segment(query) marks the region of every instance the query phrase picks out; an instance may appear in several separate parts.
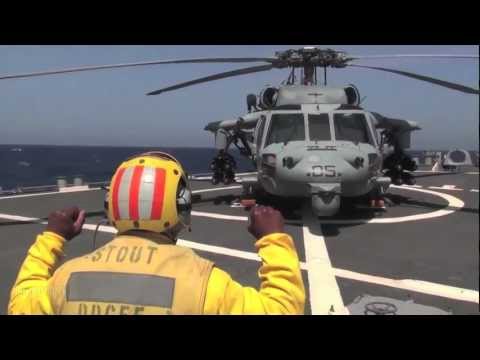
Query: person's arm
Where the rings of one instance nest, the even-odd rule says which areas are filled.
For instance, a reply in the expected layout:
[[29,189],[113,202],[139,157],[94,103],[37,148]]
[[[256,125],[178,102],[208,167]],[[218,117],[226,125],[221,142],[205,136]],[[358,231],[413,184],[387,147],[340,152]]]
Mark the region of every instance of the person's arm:
[[27,256],[22,265],[10,295],[10,301],[8,307],[8,314],[12,315],[21,314],[53,314],[53,310],[48,293],[48,289],[49,281],[60,260],[63,255],[63,250],[65,239],[56,233],[50,232],[45,232],[37,236],[35,243],[29,249]]
[[261,285],[259,290],[249,287],[244,287],[232,279],[229,274],[217,268],[213,269],[208,283],[204,308],[204,314],[290,314],[299,315],[304,313],[305,297],[305,291],[298,256],[292,238],[287,234],[283,233],[283,220],[278,212],[268,208],[257,208],[252,211],[250,231],[259,238],[255,245],[262,260],[262,265],[259,270],[258,274],[261,281]]
[[79,234],[85,218],[85,212],[81,211],[77,208],[71,208],[61,211],[54,212],[50,214],[46,231],[37,236],[35,243],[30,248],[26,258],[21,266],[19,273],[10,295],[10,300],[8,306],[8,314],[14,315],[19,314],[29,315],[32,314],[53,314],[54,312],[51,301],[50,292],[55,290],[50,288],[50,282],[53,274],[63,256],[63,248],[66,240],[69,240]]

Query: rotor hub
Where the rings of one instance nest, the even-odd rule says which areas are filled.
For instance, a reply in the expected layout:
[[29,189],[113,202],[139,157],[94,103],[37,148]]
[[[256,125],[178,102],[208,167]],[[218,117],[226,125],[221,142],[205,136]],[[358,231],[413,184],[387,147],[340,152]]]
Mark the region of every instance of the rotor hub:
[[339,68],[346,67],[347,63],[350,59],[345,52],[331,49],[322,49],[314,47],[306,47],[298,49],[291,49],[284,51],[274,53],[279,62],[275,65],[283,67],[294,67],[309,66],[332,67]]

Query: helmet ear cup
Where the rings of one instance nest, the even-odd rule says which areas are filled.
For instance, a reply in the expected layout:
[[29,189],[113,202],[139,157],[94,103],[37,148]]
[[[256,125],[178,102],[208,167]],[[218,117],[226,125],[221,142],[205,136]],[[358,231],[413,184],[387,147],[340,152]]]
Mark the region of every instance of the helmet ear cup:
[[105,217],[108,218],[109,208],[109,191],[108,189],[105,195],[104,202],[104,209]]
[[182,180],[180,180],[177,196],[177,211],[180,221],[184,226],[189,227],[191,223],[192,196],[192,193],[188,186],[186,186],[185,182]]

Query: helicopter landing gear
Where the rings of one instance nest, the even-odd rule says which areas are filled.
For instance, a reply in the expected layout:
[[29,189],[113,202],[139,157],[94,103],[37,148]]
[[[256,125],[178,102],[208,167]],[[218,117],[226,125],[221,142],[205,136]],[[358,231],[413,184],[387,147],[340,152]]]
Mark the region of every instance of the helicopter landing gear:
[[235,207],[239,207],[243,208],[247,211],[249,210],[257,204],[257,201],[255,196],[256,192],[253,184],[243,183],[242,186],[243,190],[241,195],[237,197],[231,202],[231,206]]
[[386,209],[385,204],[384,198],[382,197],[377,197],[375,198],[371,198],[369,204],[371,209],[374,210],[378,210],[383,211]]
[[411,186],[416,184],[416,181],[414,177],[411,173],[400,170],[394,171],[391,170],[387,171],[385,175],[392,179],[392,184],[397,185],[395,186],[407,185]]
[[415,185],[416,183],[416,179],[415,181],[414,175],[413,177],[410,173],[404,172],[403,171],[402,178],[403,182],[407,185]]
[[236,163],[233,157],[229,154],[223,150],[220,150],[218,154],[212,161],[210,165],[210,168],[213,172],[211,183],[216,186],[218,183],[223,182],[226,186],[234,182],[235,182],[235,173]]
[[212,177],[211,181],[212,185],[217,185],[219,182],[219,178],[215,173]]
[[256,200],[254,199],[241,199],[240,202],[241,206],[246,210],[250,210],[251,208],[256,206]]
[[369,200],[368,200],[370,208],[371,209],[375,211],[385,211],[386,209],[385,205],[384,192],[382,188],[383,187],[378,187],[370,192],[369,196]]
[[386,158],[384,163],[384,167],[388,171],[384,174],[391,178],[393,184],[397,186],[406,185],[414,185],[416,182],[414,176],[410,172],[416,171],[417,167],[416,162],[412,160],[409,156],[402,152],[396,152]]
[[212,185],[216,185],[220,183],[221,182],[226,185],[228,185],[234,182],[235,180],[235,176],[233,172],[231,173],[227,173],[225,174],[219,171],[215,171],[213,175],[211,181]]
[[371,199],[370,202],[370,207],[373,209],[379,209],[384,210],[385,208],[385,203],[383,198],[379,198],[375,199]]

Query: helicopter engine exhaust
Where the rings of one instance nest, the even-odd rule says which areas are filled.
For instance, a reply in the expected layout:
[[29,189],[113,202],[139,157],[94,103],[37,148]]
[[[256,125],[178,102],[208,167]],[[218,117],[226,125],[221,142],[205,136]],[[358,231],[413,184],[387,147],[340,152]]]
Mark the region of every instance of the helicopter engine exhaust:
[[344,88],[346,97],[347,99],[347,104],[350,105],[355,106],[359,106],[361,101],[360,96],[359,89],[358,91],[357,87],[352,84],[350,84],[350,85]]
[[273,87],[268,87],[263,90],[262,91],[259,96],[259,106],[263,109],[269,109],[275,106],[277,100],[278,94],[278,89]]

